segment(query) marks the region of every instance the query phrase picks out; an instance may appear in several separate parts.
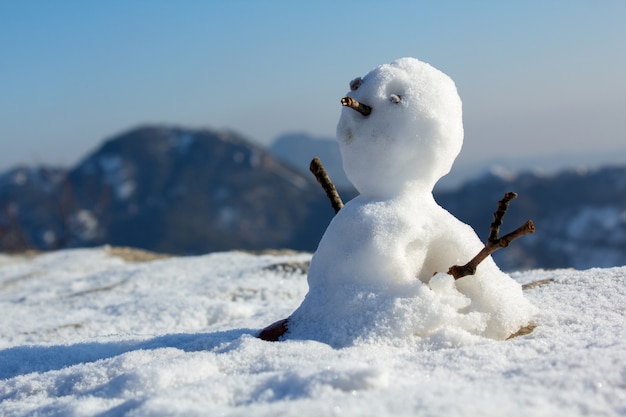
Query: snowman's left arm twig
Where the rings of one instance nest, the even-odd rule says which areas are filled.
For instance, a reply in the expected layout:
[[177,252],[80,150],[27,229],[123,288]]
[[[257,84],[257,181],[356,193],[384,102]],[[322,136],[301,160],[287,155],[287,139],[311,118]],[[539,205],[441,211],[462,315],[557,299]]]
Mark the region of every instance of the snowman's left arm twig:
[[502,219],[508,208],[509,201],[517,197],[517,193],[509,192],[504,195],[503,199],[498,202],[498,208],[494,215],[494,220],[490,227],[490,233],[484,248],[471,260],[466,265],[455,265],[449,268],[448,274],[452,275],[456,280],[465,276],[475,274],[478,264],[498,249],[506,247],[514,240],[524,235],[535,232],[534,224],[531,219],[512,232],[500,238],[498,237],[500,227],[502,224]]

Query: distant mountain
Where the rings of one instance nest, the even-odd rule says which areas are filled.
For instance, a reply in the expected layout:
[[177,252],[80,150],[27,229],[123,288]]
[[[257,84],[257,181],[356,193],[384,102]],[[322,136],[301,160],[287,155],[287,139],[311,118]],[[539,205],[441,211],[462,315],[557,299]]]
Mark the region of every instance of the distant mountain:
[[593,170],[608,166],[618,166],[626,163],[626,148],[622,149],[602,150],[581,152],[577,151],[565,151],[557,153],[551,153],[531,155],[502,155],[495,158],[469,163],[463,163],[463,151],[460,159],[453,167],[452,172],[437,184],[437,189],[450,189],[458,187],[468,180],[484,175],[490,171],[498,171],[502,173],[511,172],[532,172],[539,176],[554,175],[566,170]]
[[[3,176],[5,186],[0,188],[0,209],[15,206],[13,217],[5,216],[4,223],[18,222],[31,246],[42,248],[89,246],[105,244],[132,246],[158,251],[186,254],[235,249],[286,248],[309,250],[316,245],[333,213],[320,188],[311,175],[306,175],[281,162],[267,152],[233,133],[163,127],[145,127],[130,131],[107,141],[98,149],[60,179],[47,183],[18,179],[19,173],[8,173]],[[26,196],[18,195],[17,189],[23,190]]]
[[[330,166],[333,159],[323,152],[324,144],[316,151],[292,148],[288,137],[275,144],[274,150],[301,152],[302,163],[288,164],[234,133],[166,127],[141,127],[111,138],[72,169],[19,167],[0,175],[0,250],[51,249],[109,244],[134,247],[176,254],[192,254],[235,249],[257,250],[279,248],[313,251],[333,214],[325,195],[308,170],[309,159],[318,154]],[[435,191],[435,197],[444,208],[473,227],[485,240],[498,201],[506,191],[517,191],[519,198],[512,201],[502,228],[503,235],[530,219],[534,220],[537,231],[514,242],[509,248],[496,252],[494,258],[503,269],[608,267],[626,264],[626,165],[586,170],[573,170],[547,175],[493,169],[455,189]],[[345,202],[355,195],[351,187],[340,191]]]
[[[521,172],[530,171],[539,176],[553,175],[565,170],[578,169],[594,170],[609,165],[619,165],[626,162],[626,148],[609,151],[565,152],[527,156],[499,156],[498,158],[470,163],[463,163],[462,157],[453,167],[452,171],[438,182],[434,190],[443,191],[457,188],[466,182],[482,175],[487,175],[491,172]],[[341,157],[338,142],[333,138],[315,137],[305,133],[289,133],[277,137],[267,150],[276,157],[298,169],[308,172],[308,167],[312,157],[319,156],[337,187],[345,189],[354,190],[343,170]]]
[[531,218],[536,226],[535,234],[526,236],[512,243],[510,247],[495,254],[494,258],[504,269],[572,267],[582,269],[592,267],[608,267],[626,264],[626,165],[589,170],[572,170],[544,176],[532,173],[515,174],[511,172],[493,171],[467,183],[455,190],[436,193],[438,202],[461,220],[473,226],[483,240],[487,237],[497,202],[507,190],[517,192],[520,196],[511,202],[509,211],[504,218],[503,233],[509,232]]
[[54,231],[61,227],[63,215],[60,210],[62,206],[59,192],[67,174],[67,170],[62,168],[42,167],[27,167],[21,166],[10,170],[0,175],[0,251],[13,250],[24,250],[32,248],[48,248],[54,246],[55,236]]
[[334,184],[339,188],[350,189],[352,185],[346,176],[343,170],[341,156],[338,143],[334,138],[316,138],[305,133],[289,133],[277,137],[267,150],[278,158],[285,162],[302,171],[308,172],[310,162],[316,156],[320,158]]

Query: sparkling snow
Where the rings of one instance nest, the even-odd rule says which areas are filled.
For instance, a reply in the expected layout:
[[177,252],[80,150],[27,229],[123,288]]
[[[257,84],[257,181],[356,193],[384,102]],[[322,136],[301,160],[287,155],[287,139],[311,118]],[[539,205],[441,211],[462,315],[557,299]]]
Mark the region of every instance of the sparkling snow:
[[316,341],[294,340],[272,343],[254,338],[257,331],[268,323],[287,316],[298,305],[308,289],[302,265],[310,260],[311,254],[253,255],[236,252],[131,263],[111,255],[107,248],[59,251],[30,259],[0,255],[0,415],[129,416],[288,415],[431,416],[485,416],[624,415],[626,411],[626,268],[519,272],[512,277],[521,284],[551,278],[549,283],[525,291],[526,296],[539,308],[535,332],[503,342],[483,339],[451,348],[432,339],[427,345],[414,338],[403,343],[375,340],[338,349]]

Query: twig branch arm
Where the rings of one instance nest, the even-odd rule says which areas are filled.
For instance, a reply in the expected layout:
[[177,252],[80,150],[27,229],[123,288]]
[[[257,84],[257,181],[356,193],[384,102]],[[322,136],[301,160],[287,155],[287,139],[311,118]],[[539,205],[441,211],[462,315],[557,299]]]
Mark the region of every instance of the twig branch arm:
[[498,238],[500,226],[502,225],[502,220],[508,208],[509,201],[517,197],[517,193],[509,192],[504,195],[503,199],[498,202],[498,207],[494,215],[494,220],[490,226],[490,233],[484,248],[473,258],[466,265],[455,265],[449,268],[448,274],[452,275],[455,279],[459,279],[465,276],[475,274],[478,266],[482,261],[498,249],[507,247],[512,241],[527,234],[534,233],[535,229],[534,224],[531,219],[512,232],[500,238]]
[[330,201],[336,214],[344,205],[335,186],[332,182],[320,160],[317,156],[310,162],[310,170],[321,185]]
[[508,209],[510,200],[517,198],[519,194],[512,192],[507,192],[502,199],[498,202],[497,209],[493,214],[494,219],[490,226],[490,233],[488,238],[488,242],[494,243],[498,240],[498,236],[500,228],[502,224],[503,220],[502,220]]
[[472,275],[476,272],[478,265],[486,258],[498,249],[506,247],[514,240],[524,235],[535,232],[534,223],[530,219],[524,224],[517,229],[494,242],[488,242],[480,252],[466,264],[461,266],[455,265],[449,269],[448,274],[452,275],[455,279],[458,279],[468,275]]
[[[310,170],[314,175],[316,179],[321,185],[330,201],[333,208],[336,214],[343,207],[343,203],[335,187],[318,157],[315,157],[310,164]],[[266,341],[278,341],[287,332],[289,323],[289,318],[286,318],[273,323],[260,331],[257,337]]]

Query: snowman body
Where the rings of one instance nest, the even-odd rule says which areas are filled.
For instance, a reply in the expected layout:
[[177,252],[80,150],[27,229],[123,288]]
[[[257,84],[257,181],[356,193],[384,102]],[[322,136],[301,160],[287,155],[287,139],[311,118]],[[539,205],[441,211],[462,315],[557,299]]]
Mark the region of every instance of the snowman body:
[[312,259],[308,274],[309,294],[289,319],[288,338],[314,339],[339,347],[370,339],[420,337],[455,342],[470,336],[504,339],[529,322],[534,309],[523,296],[519,285],[499,269],[490,257],[481,263],[476,274],[456,281],[445,273],[450,266],[467,263],[483,246],[475,232],[438,205],[431,194],[435,183],[449,171],[461,148],[463,137],[461,101],[452,80],[431,66],[412,58],[404,58],[376,68],[362,78],[353,81],[348,96],[371,109],[367,115],[348,107],[343,108],[337,131],[345,172],[361,195],[345,205],[330,223]]

